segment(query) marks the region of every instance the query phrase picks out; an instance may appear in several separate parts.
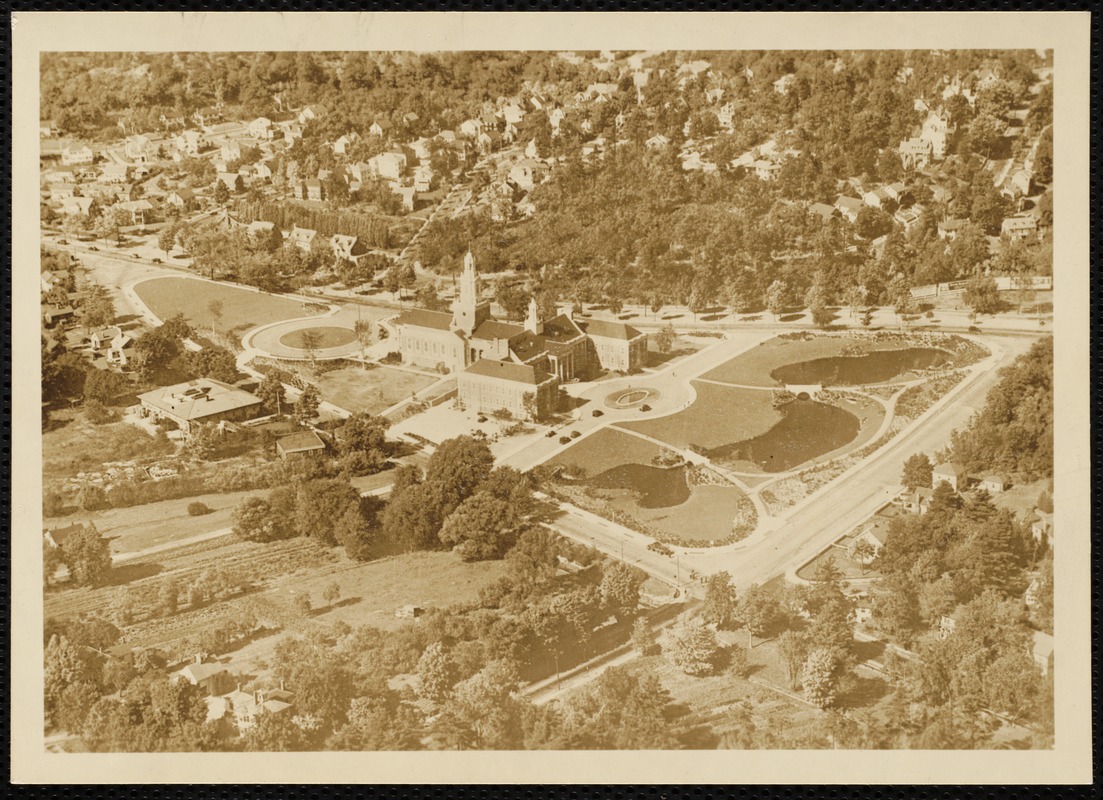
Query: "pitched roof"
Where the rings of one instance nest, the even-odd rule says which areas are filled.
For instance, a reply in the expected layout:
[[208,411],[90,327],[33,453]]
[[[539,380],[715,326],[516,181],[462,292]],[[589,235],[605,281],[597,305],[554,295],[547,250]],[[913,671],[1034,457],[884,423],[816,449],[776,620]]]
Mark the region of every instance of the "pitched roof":
[[450,330],[452,315],[446,312],[431,311],[423,309],[410,309],[401,313],[395,321],[395,325],[407,325],[438,330]]
[[571,318],[564,314],[560,314],[550,320],[545,321],[542,335],[547,339],[559,342],[566,342],[574,340],[583,334],[582,330]]
[[303,431],[291,435],[282,437],[277,440],[276,445],[282,452],[287,453],[304,452],[325,449],[325,444],[317,434],[313,431]]
[[197,683],[213,676],[227,672],[226,668],[222,665],[217,663],[193,663],[188,665],[179,671],[180,674],[186,677],[193,683]]
[[70,537],[85,530],[87,526],[83,523],[75,522],[67,526],[48,529],[45,532],[55,544],[59,547],[63,546],[64,541]]
[[464,373],[528,384],[535,386],[543,383],[553,378],[549,373],[532,366],[484,358],[477,361],[466,369]]
[[966,468],[958,463],[950,462],[937,465],[933,468],[933,472],[942,475],[950,475],[959,476],[967,474]]
[[476,328],[472,335],[473,339],[491,340],[498,339],[505,339],[507,340],[524,332],[525,330],[522,326],[491,319],[485,321]]
[[617,339],[626,341],[635,339],[643,334],[633,327],[623,323],[601,320],[589,320],[583,324],[586,335],[604,338]]

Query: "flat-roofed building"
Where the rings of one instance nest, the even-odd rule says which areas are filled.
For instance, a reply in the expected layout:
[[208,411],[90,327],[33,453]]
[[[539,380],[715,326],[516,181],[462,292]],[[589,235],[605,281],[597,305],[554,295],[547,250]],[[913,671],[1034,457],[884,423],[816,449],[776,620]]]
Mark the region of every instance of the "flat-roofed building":
[[262,401],[251,393],[217,380],[209,378],[199,378],[195,380],[166,387],[161,387],[139,395],[141,416],[172,420],[183,431],[190,434],[196,425],[216,423],[224,421],[242,421],[256,416]]

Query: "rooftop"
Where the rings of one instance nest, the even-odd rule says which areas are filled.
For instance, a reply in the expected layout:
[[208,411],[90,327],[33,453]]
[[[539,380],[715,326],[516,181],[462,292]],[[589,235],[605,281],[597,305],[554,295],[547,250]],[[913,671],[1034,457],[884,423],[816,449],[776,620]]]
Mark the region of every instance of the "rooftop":
[[200,378],[195,380],[153,390],[139,395],[139,399],[145,404],[184,420],[199,420],[206,417],[260,404],[260,400],[252,394],[223,382],[208,378]]
[[535,367],[490,359],[480,359],[465,370],[467,374],[489,377],[537,386],[553,378],[550,374]]
[[442,330],[449,330],[451,325],[452,317],[451,313],[425,310],[421,309],[411,309],[402,312],[395,320],[395,325],[405,325]]
[[317,434],[313,431],[304,431],[279,438],[276,443],[278,449],[285,453],[305,452],[325,449],[325,444]]
[[633,340],[643,335],[640,331],[631,326],[624,323],[600,320],[590,320],[584,323],[584,328],[587,335],[628,341]]

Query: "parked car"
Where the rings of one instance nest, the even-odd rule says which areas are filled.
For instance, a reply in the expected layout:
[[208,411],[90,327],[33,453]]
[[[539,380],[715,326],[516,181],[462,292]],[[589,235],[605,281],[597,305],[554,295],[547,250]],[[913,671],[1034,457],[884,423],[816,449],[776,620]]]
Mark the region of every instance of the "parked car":
[[161,258],[157,257],[156,257],[152,259],[152,263],[157,264],[161,264],[163,263]]
[[91,246],[87,249],[94,252],[98,252],[99,248],[96,246]]
[[651,408],[648,404],[645,404],[640,407],[640,411],[643,412],[648,412],[652,409]]
[[58,243],[64,245],[69,243],[68,240],[64,239],[58,239]]
[[545,434],[546,438],[552,438],[556,436],[557,432],[553,429],[554,430],[550,430]]
[[599,417],[603,416],[603,411],[599,409],[596,409],[592,411],[592,416],[596,418]]
[[559,443],[562,444],[568,444],[571,442],[571,438],[567,436],[561,436],[559,439]]
[[647,550],[658,553],[662,555],[669,556],[673,555],[673,550],[666,545],[658,541],[654,541],[648,545]]
[[576,439],[580,437],[581,435],[579,431],[575,430],[574,430],[569,433],[569,437],[572,439]]

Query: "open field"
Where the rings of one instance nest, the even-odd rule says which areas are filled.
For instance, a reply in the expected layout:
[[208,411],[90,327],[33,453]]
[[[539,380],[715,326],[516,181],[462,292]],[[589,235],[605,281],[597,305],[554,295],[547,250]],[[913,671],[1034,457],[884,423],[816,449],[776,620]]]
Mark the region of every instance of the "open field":
[[[722,539],[733,533],[733,520],[753,512],[750,501],[737,486],[700,485],[691,487],[689,499],[677,506],[666,508],[641,508],[635,504],[630,508],[624,508],[625,512],[637,517],[649,525],[688,544],[703,543]],[[618,506],[618,500],[613,500],[610,505]]]
[[[43,522],[49,527],[66,525],[75,522],[93,522],[100,534],[111,540],[111,552],[115,554],[133,552],[165,543],[232,526],[232,510],[244,499],[250,496],[266,494],[264,490],[217,494],[207,494],[146,504],[132,507],[93,512],[81,512],[63,517],[49,518]],[[200,501],[212,509],[212,513],[199,516],[190,516],[187,511],[187,505]]]
[[618,424],[622,427],[659,439],[680,448],[696,445],[707,449],[741,441],[766,432],[782,418],[782,414],[772,409],[772,392],[734,388],[696,381],[692,383],[697,393],[697,399],[689,408],[671,415],[659,418]]
[[244,330],[269,323],[310,315],[309,310],[304,312],[302,303],[286,297],[256,292],[229,285],[182,277],[165,277],[143,281],[135,286],[134,290],[155,315],[163,320],[181,312],[192,325],[199,328],[210,327],[213,319],[208,305],[215,300],[222,302],[221,316],[216,322],[215,327],[225,333]]
[[346,367],[321,373],[314,381],[325,400],[351,412],[365,412],[376,414],[434,383],[435,378],[407,371],[385,367],[372,367],[366,370],[361,367]]
[[65,423],[42,434],[43,460],[43,477],[46,482],[73,477],[80,471],[101,471],[105,460],[125,461],[155,458],[173,453],[176,447],[165,437],[154,437],[139,427],[122,422],[94,425],[86,421],[83,415],[75,412],[59,411],[52,414],[53,421]]

